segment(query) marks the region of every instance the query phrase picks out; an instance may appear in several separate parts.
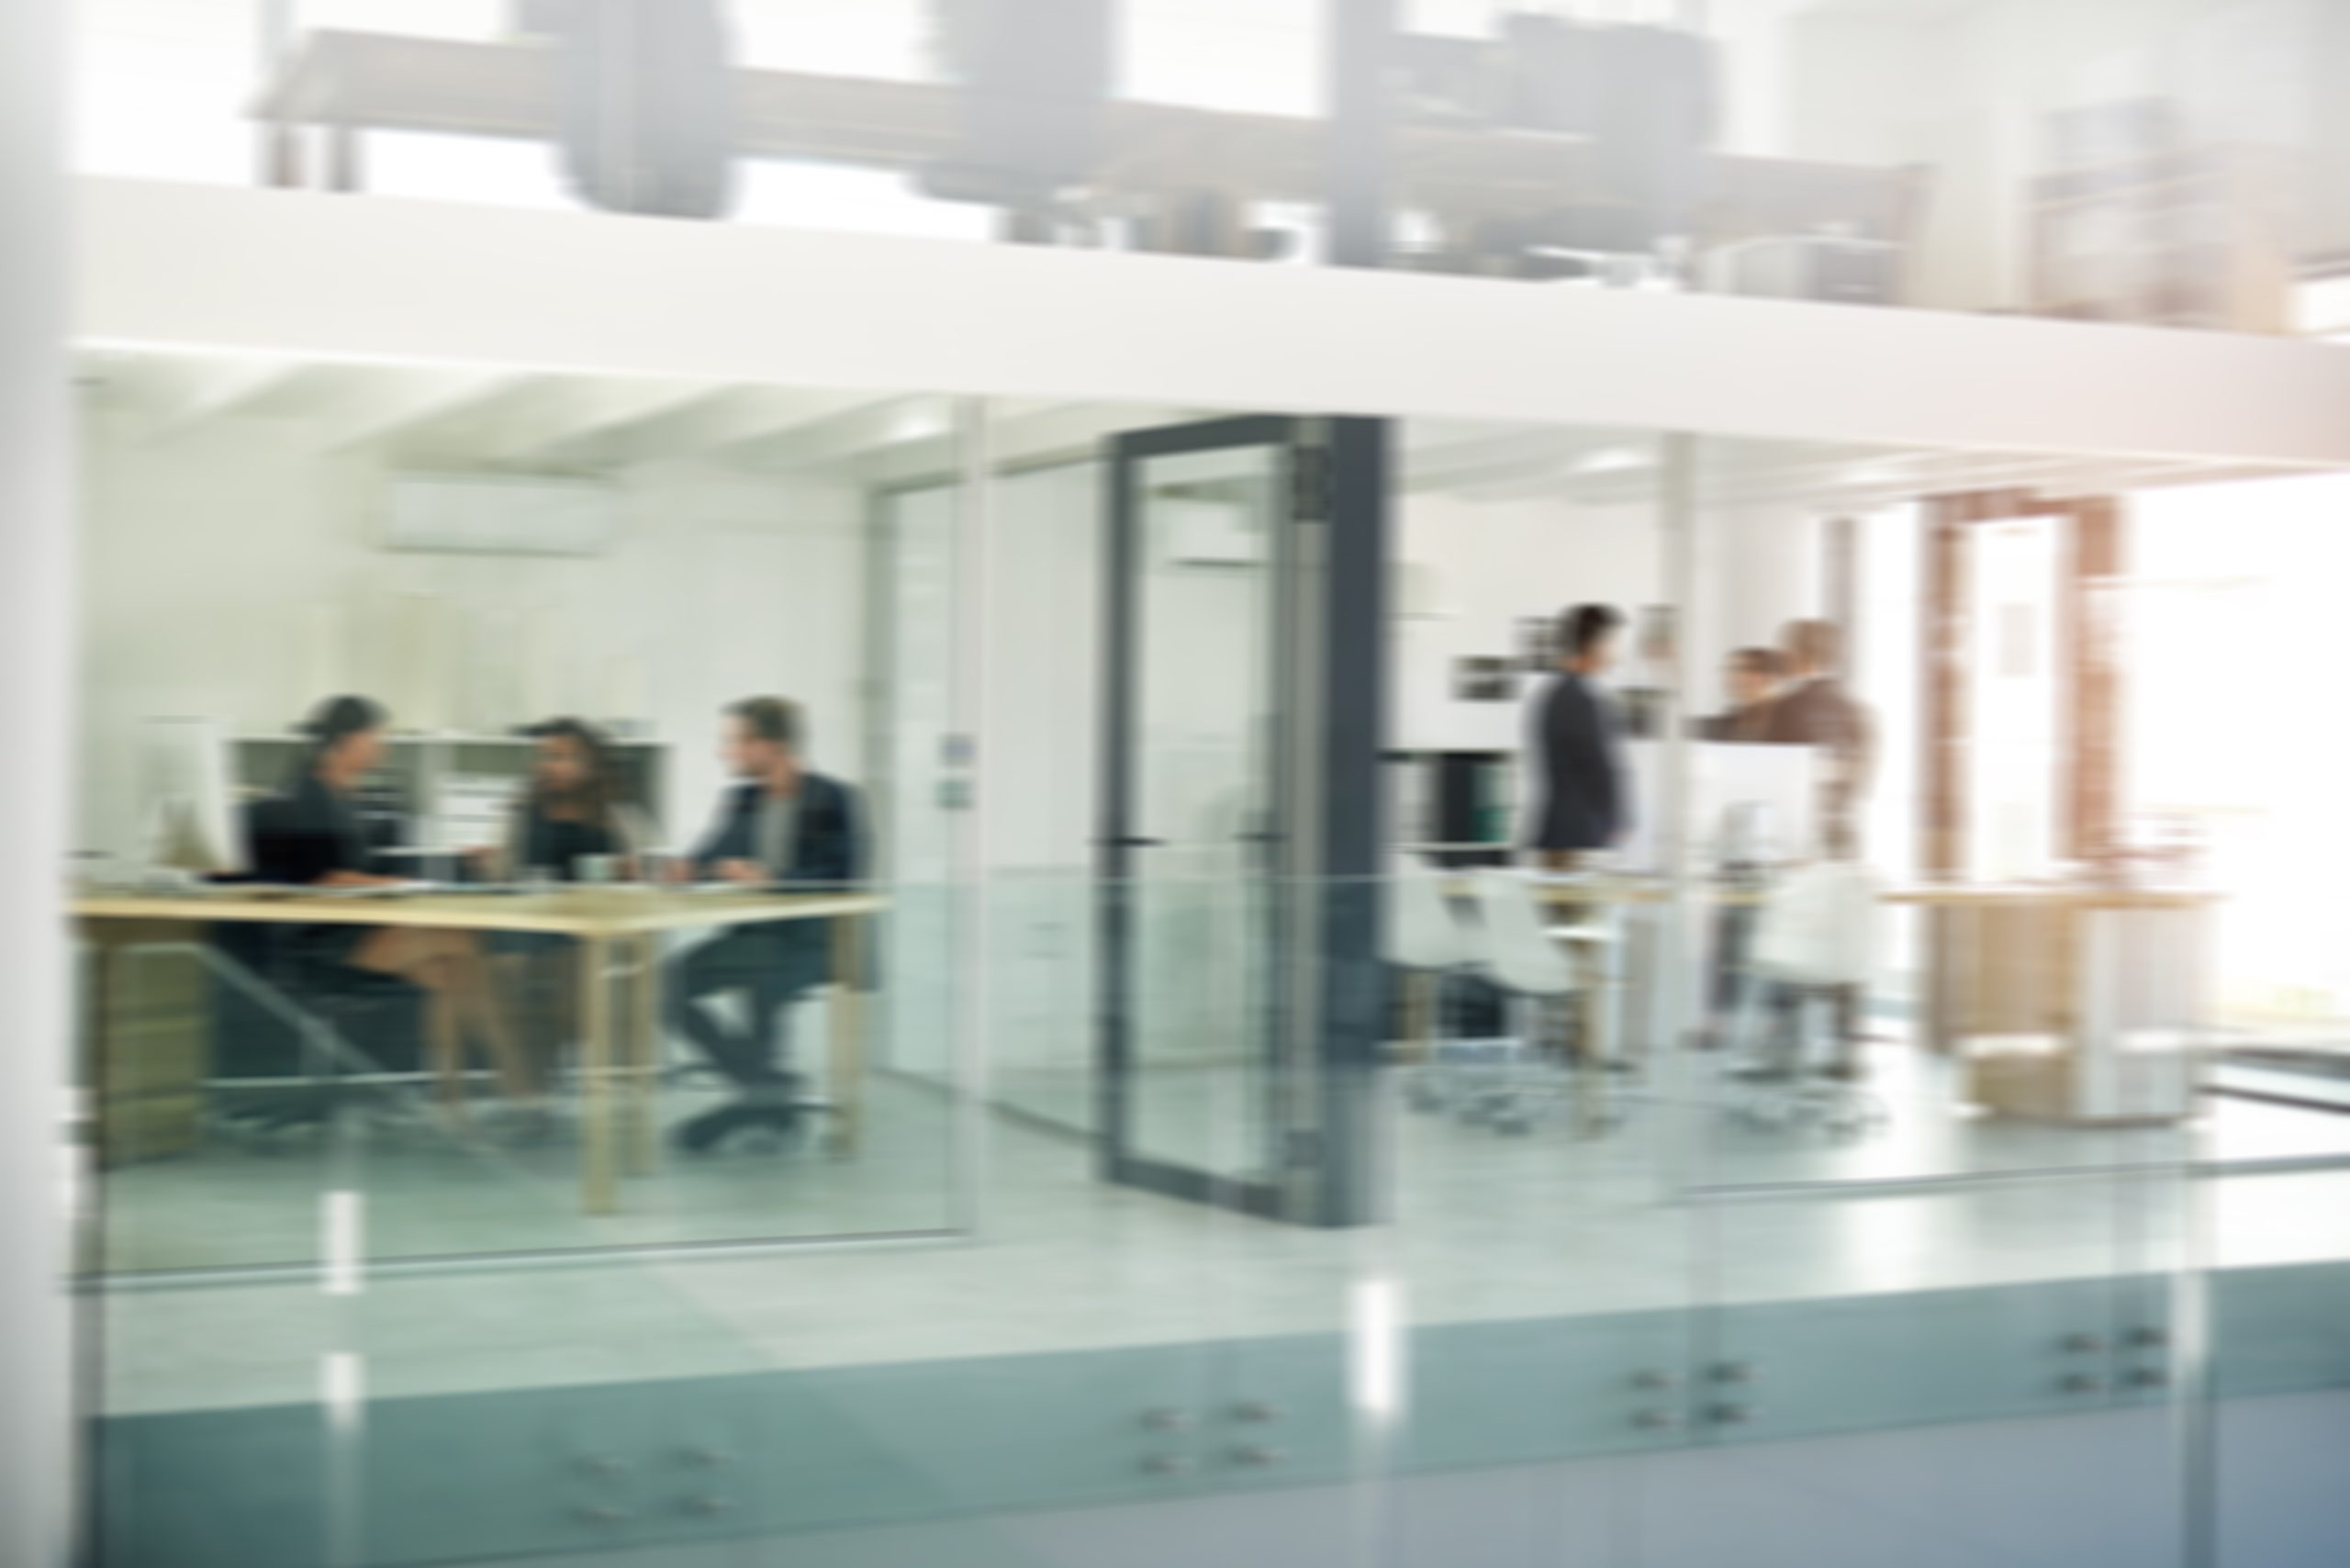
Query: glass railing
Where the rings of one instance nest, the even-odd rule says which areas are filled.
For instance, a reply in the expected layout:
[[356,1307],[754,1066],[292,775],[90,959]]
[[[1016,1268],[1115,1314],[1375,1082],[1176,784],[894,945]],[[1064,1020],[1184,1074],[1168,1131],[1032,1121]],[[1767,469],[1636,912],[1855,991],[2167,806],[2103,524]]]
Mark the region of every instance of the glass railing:
[[[2350,1391],[2350,1163],[2329,1112],[2197,1093],[2176,1120],[2111,1127],[2020,1114],[1967,1059],[1930,1049],[1904,997],[1873,998],[1859,1078],[1832,1074],[1825,1028],[1794,1077],[1755,1076],[1737,1038],[1704,1049],[1705,951],[1664,940],[1710,925],[1707,889],[1519,883],[1547,926],[1575,928],[1563,971],[1502,958],[1490,905],[1452,879],[1282,885],[1238,874],[1110,887],[1069,873],[875,891],[877,924],[935,902],[966,948],[867,972],[855,1052],[837,1056],[822,1016],[794,1021],[786,1057],[864,1113],[854,1148],[838,1148],[812,1105],[802,1127],[744,1126],[705,1154],[666,1141],[735,1092],[669,1032],[597,1090],[580,1061],[588,1014],[517,1015],[545,1052],[544,1095],[518,1107],[481,1071],[462,1120],[353,1014],[229,967],[185,931],[111,950],[93,979],[94,1121],[103,1159],[85,1253],[99,1562],[450,1564],[787,1537],[811,1553],[852,1530],[872,1561],[1156,1562],[1129,1530],[1215,1531],[1233,1555],[1387,1562],[1407,1543],[1509,1539],[1598,1563],[1811,1561],[2241,1565],[2333,1562],[2347,1533],[2323,1465]],[[1378,995],[1349,1013],[1300,914],[1385,903],[1393,961],[1347,969]],[[171,1076],[172,1050],[232,1057],[289,1008],[324,1020],[296,1070]],[[1409,946],[1393,917],[1434,890],[1457,946],[1447,963]],[[618,1163],[600,1210],[580,1168],[608,1099]],[[1330,1183],[1367,1182],[1370,1225],[1313,1224]],[[375,1040],[380,1073],[344,1071],[343,1035]],[[614,973],[614,1015],[639,1004]]]
[[[1643,287],[2331,338],[2350,331],[2350,211],[2339,195],[2345,139],[2325,110],[2342,22],[2324,4],[2108,8],[2096,16],[1982,4],[1899,17],[1785,6],[1495,7],[1480,3],[1400,7],[1383,147],[1393,177],[1386,258],[1395,267],[1577,288]],[[315,188],[546,208],[588,206],[834,231],[1067,244],[1268,262],[1315,262],[1325,252],[1329,35],[1322,7],[1301,0],[1110,0],[1100,7],[1000,0],[939,8],[901,0],[767,0],[643,9],[690,40],[641,73],[600,68],[593,43],[559,41],[563,7],[521,1],[230,0],[172,6],[100,0],[78,6],[81,167],[97,174]],[[1008,48],[1032,30],[1054,49]]]

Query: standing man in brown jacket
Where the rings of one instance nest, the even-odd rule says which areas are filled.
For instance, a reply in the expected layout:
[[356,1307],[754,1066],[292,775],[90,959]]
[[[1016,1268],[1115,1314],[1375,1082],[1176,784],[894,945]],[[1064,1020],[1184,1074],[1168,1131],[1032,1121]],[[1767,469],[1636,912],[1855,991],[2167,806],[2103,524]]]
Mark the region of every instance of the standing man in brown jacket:
[[1818,823],[1823,852],[1830,858],[1853,858],[1859,852],[1857,812],[1874,764],[1874,727],[1865,709],[1849,695],[1841,679],[1842,640],[1840,627],[1824,620],[1791,622],[1784,634],[1785,679],[1771,707],[1763,738],[1770,744],[1812,745],[1820,751]]
[[[1866,710],[1847,692],[1841,677],[1843,649],[1841,627],[1822,619],[1789,622],[1783,638],[1786,680],[1770,709],[1764,739],[1773,744],[1811,745],[1819,758],[1818,819],[1821,852],[1829,858],[1855,859],[1860,850],[1858,812],[1874,766],[1874,729]],[[1860,1050],[1863,992],[1858,985],[1824,987],[1834,1012],[1837,1052],[1827,1070],[1830,1077],[1850,1081],[1864,1076]],[[1764,1076],[1785,1076],[1798,1066],[1803,991],[1782,986],[1777,1001],[1777,1047]]]

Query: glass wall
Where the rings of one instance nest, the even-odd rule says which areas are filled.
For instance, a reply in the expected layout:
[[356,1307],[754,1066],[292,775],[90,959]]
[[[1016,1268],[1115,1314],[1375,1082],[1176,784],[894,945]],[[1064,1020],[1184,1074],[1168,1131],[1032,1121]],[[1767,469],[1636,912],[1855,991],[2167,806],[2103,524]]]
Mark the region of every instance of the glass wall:
[[[2203,797],[2146,681],[2203,682],[2163,585],[2291,575],[2189,530],[2243,487],[2122,463],[1420,420],[1395,431],[1385,619],[1387,865],[1336,897],[1268,874],[1270,735],[1315,719],[1261,703],[1289,631],[1272,610],[1333,524],[1230,442],[1275,424],[1189,409],[502,375],[459,386],[386,366],[198,366],[137,354],[87,365],[81,927],[95,1181],[84,1256],[99,1561],[113,1564],[476,1562],[610,1551],[1048,1565],[1195,1559],[1493,1562],[2330,1563],[2344,1538],[2322,1454],[2342,1432],[2350,1126],[2326,1103],[2323,1031],[2250,1009],[2276,930],[2310,906],[2137,825]],[[1333,1063],[1296,1024],[1295,922],[1373,894],[1384,908],[1371,1064]],[[565,713],[595,726],[627,842],[547,858],[510,821],[596,826],[565,739],[512,726]],[[1342,1227],[1257,1203],[1354,1134],[1374,1223]],[[1561,705],[1588,695],[1617,808],[1599,831],[1560,826]],[[333,877],[334,832],[271,816],[312,781],[342,798],[385,887]],[[1985,794],[2028,801],[2052,842],[2036,861],[1984,867]],[[730,927],[825,922],[821,965],[785,944],[720,963]],[[380,700],[384,733],[288,734],[330,692]],[[380,929],[457,935],[412,973],[369,970]],[[2018,520],[2061,536],[2031,571],[1974,570]],[[782,751],[729,703],[772,693],[800,704]],[[2322,737],[2265,732],[2279,778],[2318,771]],[[864,842],[842,876],[813,867],[846,800]],[[464,988],[474,974],[523,1049],[518,1078]],[[1341,1071],[1371,1079],[1363,1126],[1330,1112]],[[1188,1198],[1135,1177],[1147,1165],[1206,1172]],[[446,1004],[467,1048],[453,1075],[433,1043]],[[1106,846],[1114,789],[1139,807],[1125,845]],[[2055,716],[2016,744],[2018,688]],[[2159,609],[2117,631],[2098,619],[2143,591]],[[795,974],[758,1058],[761,994]],[[1113,733],[1143,778],[1112,778]]]
[[[93,362],[88,389],[80,838],[84,875],[115,912],[86,924],[96,1145],[105,1170],[98,1262],[110,1274],[178,1273],[937,1231],[968,1224],[955,1196],[970,1130],[960,1123],[961,802],[912,759],[951,761],[958,745],[957,534],[949,516],[915,559],[878,546],[873,469],[951,446],[951,405],[923,397],[121,355]],[[877,639],[866,595],[906,602],[894,642]]]

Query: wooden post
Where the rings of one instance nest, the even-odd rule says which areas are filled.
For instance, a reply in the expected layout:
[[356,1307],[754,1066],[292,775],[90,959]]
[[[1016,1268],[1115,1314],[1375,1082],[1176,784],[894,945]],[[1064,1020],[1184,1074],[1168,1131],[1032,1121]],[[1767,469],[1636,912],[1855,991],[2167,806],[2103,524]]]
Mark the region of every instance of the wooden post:
[[583,938],[579,980],[582,1036],[582,1204],[587,1214],[602,1215],[617,1212],[618,1186],[614,1142],[612,1083],[614,1063],[610,941],[599,935]]
[[659,1015],[659,935],[646,932],[632,942],[630,1054],[627,1118],[627,1156],[631,1174],[650,1174],[657,1168],[659,1142],[657,1111],[662,1035]]
[[828,1096],[834,1107],[827,1147],[835,1157],[847,1158],[861,1147],[862,1122],[864,1007],[863,980],[863,915],[842,915],[834,919],[834,993],[831,1009]]

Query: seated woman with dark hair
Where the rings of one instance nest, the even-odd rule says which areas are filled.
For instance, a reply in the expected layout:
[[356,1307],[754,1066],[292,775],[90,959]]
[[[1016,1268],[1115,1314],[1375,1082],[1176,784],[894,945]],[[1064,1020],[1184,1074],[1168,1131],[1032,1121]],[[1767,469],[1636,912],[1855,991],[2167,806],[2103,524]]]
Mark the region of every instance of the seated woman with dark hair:
[[[485,1050],[496,1067],[503,1094],[518,1101],[534,1101],[538,1089],[490,985],[479,940],[471,933],[416,927],[323,924],[300,928],[292,943],[297,958],[315,965],[341,966],[405,980],[427,992],[428,1044],[442,1103],[454,1116],[464,1113],[467,1038]],[[263,875],[324,888],[396,886],[403,879],[376,872],[354,802],[355,791],[380,761],[388,714],[370,699],[343,695],[322,703],[302,727],[310,743],[287,782],[285,805],[274,824],[274,845],[255,846]]]
[[634,851],[608,745],[601,734],[582,720],[565,717],[548,721],[531,729],[535,745],[531,779],[516,802],[506,844],[490,855],[506,879],[534,873],[565,881],[580,879],[581,860],[610,857],[613,877],[631,876],[629,863]]

